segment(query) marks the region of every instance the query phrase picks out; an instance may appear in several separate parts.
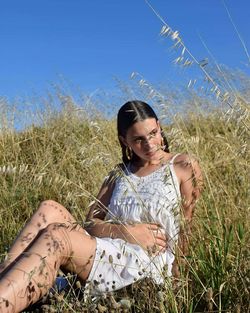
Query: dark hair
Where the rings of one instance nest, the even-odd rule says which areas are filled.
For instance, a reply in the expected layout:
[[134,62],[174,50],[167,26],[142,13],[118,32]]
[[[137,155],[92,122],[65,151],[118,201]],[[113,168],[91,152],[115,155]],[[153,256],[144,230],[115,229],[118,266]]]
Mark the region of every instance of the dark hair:
[[[139,121],[143,121],[149,118],[153,118],[157,121],[159,120],[157,116],[151,106],[146,103],[142,101],[135,100],[127,102],[119,109],[117,119],[117,126],[118,136],[126,137],[126,134],[129,128],[135,123]],[[127,156],[126,151],[126,147],[119,138],[122,151],[122,159],[125,165],[130,161]],[[165,149],[164,147],[164,151],[169,152],[169,148],[167,140],[161,128],[161,134],[163,138]],[[136,160],[138,157],[134,152],[133,154],[132,161]]]

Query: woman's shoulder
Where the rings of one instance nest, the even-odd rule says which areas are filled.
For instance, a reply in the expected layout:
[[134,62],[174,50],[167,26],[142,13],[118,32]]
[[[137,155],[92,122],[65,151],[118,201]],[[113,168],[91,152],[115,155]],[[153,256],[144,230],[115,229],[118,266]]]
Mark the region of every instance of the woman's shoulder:
[[126,172],[126,165],[123,163],[118,163],[120,164],[116,164],[109,172],[105,179],[106,183],[114,183],[117,179],[123,175],[124,175],[124,172]]
[[197,157],[191,154],[187,153],[176,153],[172,159],[173,161],[173,163],[176,173],[180,180],[185,179],[186,176],[189,175],[193,175],[195,171],[200,173],[200,168],[199,161]]
[[187,153],[174,153],[172,158],[174,165],[181,166],[179,167],[186,168],[191,167],[199,163],[199,161],[197,157],[191,154]]
[[191,154],[187,153],[177,153],[173,163],[175,168],[176,173],[180,181],[184,182],[191,179],[193,180],[194,179],[198,181],[202,181],[202,176],[201,169],[199,163],[199,159],[195,156]]

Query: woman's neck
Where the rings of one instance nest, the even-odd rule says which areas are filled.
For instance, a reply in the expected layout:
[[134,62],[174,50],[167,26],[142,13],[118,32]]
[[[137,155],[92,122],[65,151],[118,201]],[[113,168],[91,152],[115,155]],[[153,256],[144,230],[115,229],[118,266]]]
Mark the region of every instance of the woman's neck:
[[160,159],[152,160],[148,161],[148,160],[139,159],[132,162],[132,165],[136,168],[142,168],[153,167],[158,166],[165,163],[170,159],[171,159],[172,155],[173,154],[168,153],[163,151],[162,155],[158,158]]

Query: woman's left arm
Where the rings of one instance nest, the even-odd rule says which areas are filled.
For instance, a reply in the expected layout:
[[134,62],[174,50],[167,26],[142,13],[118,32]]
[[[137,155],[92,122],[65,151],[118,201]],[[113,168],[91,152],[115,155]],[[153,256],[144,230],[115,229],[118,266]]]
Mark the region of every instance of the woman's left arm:
[[202,190],[203,182],[201,170],[199,165],[198,160],[185,154],[182,154],[176,158],[175,163],[175,170],[180,184],[180,188],[182,199],[182,206],[181,204],[182,211],[181,218],[180,231],[178,241],[178,246],[176,250],[176,256],[173,268],[173,275],[178,277],[178,266],[176,266],[179,260],[183,260],[185,264],[185,256],[187,255],[188,251],[189,242],[191,233],[192,219],[193,214],[195,205],[200,195]]

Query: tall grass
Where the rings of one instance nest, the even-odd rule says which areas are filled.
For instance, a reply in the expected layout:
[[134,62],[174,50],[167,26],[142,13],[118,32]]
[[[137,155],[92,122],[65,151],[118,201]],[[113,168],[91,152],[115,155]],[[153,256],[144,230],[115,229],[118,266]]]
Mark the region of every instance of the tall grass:
[[[250,121],[245,118],[244,123],[238,115],[231,115],[229,120],[226,113],[213,107],[210,111],[195,110],[173,116],[170,124],[163,125],[170,142],[170,149],[174,152],[186,152],[196,155],[200,161],[205,181],[205,188],[201,198],[197,204],[193,220],[193,227],[190,251],[187,257],[188,268],[183,268],[179,282],[173,287],[166,277],[166,284],[160,288],[156,286],[149,280],[145,280],[96,302],[81,302],[81,285],[78,281],[67,295],[55,295],[50,299],[51,307],[44,306],[44,310],[84,312],[184,312],[248,312],[250,308],[249,303],[250,270],[249,257],[249,152],[247,146],[249,134],[244,125]],[[100,114],[91,115],[68,97],[62,110],[53,115],[50,110],[43,113],[41,125],[32,125],[18,132],[11,127],[7,121],[12,112],[9,106],[2,105],[2,130],[0,134],[0,244],[2,257],[22,226],[38,205],[41,200],[52,198],[65,205],[81,224],[84,221],[89,204],[97,193],[104,177],[111,168],[120,161],[120,151],[117,139],[115,121],[106,119]],[[242,99],[245,110],[250,110]]]

